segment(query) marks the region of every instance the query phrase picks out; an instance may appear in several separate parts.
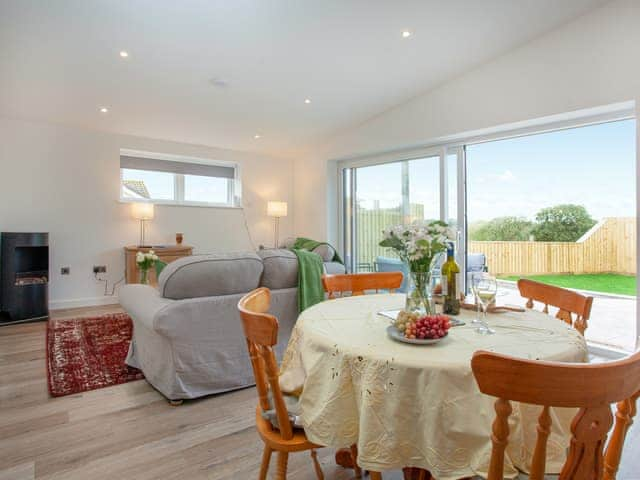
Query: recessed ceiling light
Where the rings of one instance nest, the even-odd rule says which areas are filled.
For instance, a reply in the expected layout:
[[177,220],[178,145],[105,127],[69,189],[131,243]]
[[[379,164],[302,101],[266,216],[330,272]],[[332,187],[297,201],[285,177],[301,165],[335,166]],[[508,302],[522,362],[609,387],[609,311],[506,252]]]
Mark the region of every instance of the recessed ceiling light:
[[101,113],[108,113],[108,111],[109,111],[107,107],[101,107],[100,110]]
[[217,88],[223,89],[228,87],[229,86],[228,82],[223,79],[215,77],[210,79],[209,78],[209,83],[213,86]]
[[255,136],[254,134],[254,139],[260,139],[261,137],[261,135],[260,134],[256,134]]
[[310,104],[311,102],[312,101],[308,98],[304,100],[305,105],[306,104]]
[[402,33],[402,37],[405,38],[409,38],[412,34],[409,30],[404,30]]
[[127,51],[120,51],[119,54],[122,58],[126,58],[130,56],[129,55]]

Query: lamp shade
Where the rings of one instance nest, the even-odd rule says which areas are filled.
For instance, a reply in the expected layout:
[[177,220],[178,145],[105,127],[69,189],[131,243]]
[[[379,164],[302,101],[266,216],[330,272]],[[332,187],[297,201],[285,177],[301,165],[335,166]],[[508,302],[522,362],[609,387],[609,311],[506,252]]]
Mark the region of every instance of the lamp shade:
[[137,220],[152,220],[154,217],[154,203],[132,203],[131,213],[132,217]]
[[268,201],[267,206],[267,215],[273,217],[287,217],[287,208],[288,206],[286,202],[278,201]]

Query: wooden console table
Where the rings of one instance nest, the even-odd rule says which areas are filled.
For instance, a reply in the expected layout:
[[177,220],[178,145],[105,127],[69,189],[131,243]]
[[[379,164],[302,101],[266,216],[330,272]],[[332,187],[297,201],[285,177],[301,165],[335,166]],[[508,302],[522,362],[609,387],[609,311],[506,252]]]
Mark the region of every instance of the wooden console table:
[[[130,246],[124,247],[125,254],[126,274],[125,272],[126,283],[140,283],[140,275],[136,260],[136,253],[139,251],[145,253],[152,249],[162,262],[169,263],[183,257],[192,255],[193,247],[185,245],[169,245],[165,246],[146,247]],[[156,286],[157,282],[155,268],[152,267],[149,271],[149,284]]]

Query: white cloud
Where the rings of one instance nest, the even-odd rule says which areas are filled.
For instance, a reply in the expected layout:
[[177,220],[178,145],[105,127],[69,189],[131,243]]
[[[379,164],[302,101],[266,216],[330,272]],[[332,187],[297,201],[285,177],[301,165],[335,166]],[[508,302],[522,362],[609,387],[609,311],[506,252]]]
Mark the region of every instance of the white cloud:
[[502,173],[487,174],[486,176],[480,176],[474,179],[474,182],[478,184],[491,183],[499,182],[504,183],[509,183],[514,182],[517,178],[515,174],[510,170],[506,170]]
[[513,174],[511,170],[506,170],[501,174],[497,176],[498,181],[506,182],[510,182],[516,180],[516,176]]

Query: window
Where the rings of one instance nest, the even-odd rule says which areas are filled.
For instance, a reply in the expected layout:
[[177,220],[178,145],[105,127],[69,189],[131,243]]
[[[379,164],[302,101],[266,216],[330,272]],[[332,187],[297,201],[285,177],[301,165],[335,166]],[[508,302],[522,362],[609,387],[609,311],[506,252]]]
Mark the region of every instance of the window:
[[486,270],[500,279],[500,303],[523,304],[516,283],[517,278],[526,277],[548,284],[586,292],[595,297],[590,317],[599,319],[590,323],[585,335],[590,343],[634,351],[639,343],[640,319],[636,314],[637,270],[636,139],[637,127],[632,110],[626,106],[588,115],[532,124],[475,136],[451,138],[450,143],[339,161],[342,245],[347,266],[353,272],[393,267],[393,252],[379,247],[382,228],[440,218],[458,231],[456,259],[465,275],[461,276],[463,289],[472,271]]
[[350,271],[359,272],[375,271],[377,263],[393,253],[379,246],[382,230],[395,225],[419,222],[428,222],[440,219],[449,221],[454,227],[458,225],[457,199],[458,191],[457,179],[458,159],[463,150],[454,148],[449,151],[437,150],[412,159],[391,161],[386,163],[341,165],[343,178],[343,241],[345,258]]
[[595,298],[591,312],[592,321],[585,333],[587,341],[632,351],[636,348],[636,129],[634,118],[466,145],[468,203],[467,207],[468,231],[468,255],[484,255],[489,272],[502,280],[503,303],[518,303],[520,296],[513,282],[522,277],[561,287],[591,292]]
[[185,200],[190,202],[213,203],[225,203],[229,196],[229,182],[226,178],[191,175],[184,175],[184,180],[185,184],[184,188]]
[[238,169],[235,164],[209,161],[200,159],[122,150],[120,158],[121,186],[120,197],[122,201],[144,200],[159,203],[185,205],[218,206],[239,206]]
[[170,201],[175,200],[174,182],[174,174],[166,172],[161,172],[121,168],[122,188],[122,197],[128,199],[142,199],[165,200]]
[[409,205],[404,200],[407,196],[403,194],[406,175],[406,165],[402,162],[397,162],[354,169],[355,179],[355,228],[356,240],[353,244],[356,248],[353,257],[355,261],[354,271],[361,272],[370,272],[374,270],[374,263],[377,257],[382,255],[385,250],[378,245],[382,229],[401,223],[409,214]]

